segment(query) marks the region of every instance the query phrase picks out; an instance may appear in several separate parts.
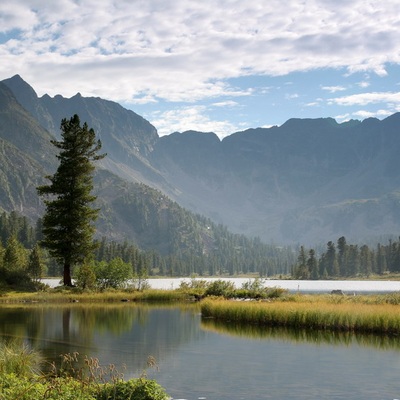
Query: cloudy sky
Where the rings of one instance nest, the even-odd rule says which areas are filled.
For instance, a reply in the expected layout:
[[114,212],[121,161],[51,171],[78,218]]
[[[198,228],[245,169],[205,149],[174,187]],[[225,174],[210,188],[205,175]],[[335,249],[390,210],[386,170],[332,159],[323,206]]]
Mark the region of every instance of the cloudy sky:
[[231,133],[251,127],[280,125],[292,117],[306,118],[333,117],[339,122],[370,117],[384,118],[400,109],[400,0],[56,0],[3,0],[0,5],[0,80],[18,74],[34,88],[39,96],[60,94],[68,98],[79,92],[85,96],[96,96],[115,101],[145,117],[157,128],[160,135],[191,129],[216,132],[221,138]]

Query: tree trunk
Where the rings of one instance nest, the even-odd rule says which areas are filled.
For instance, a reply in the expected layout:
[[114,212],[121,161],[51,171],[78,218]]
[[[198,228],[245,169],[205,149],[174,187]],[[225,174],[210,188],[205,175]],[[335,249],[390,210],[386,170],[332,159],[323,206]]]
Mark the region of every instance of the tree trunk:
[[71,271],[71,266],[69,262],[65,262],[64,264],[63,275],[63,285],[71,287],[72,286]]

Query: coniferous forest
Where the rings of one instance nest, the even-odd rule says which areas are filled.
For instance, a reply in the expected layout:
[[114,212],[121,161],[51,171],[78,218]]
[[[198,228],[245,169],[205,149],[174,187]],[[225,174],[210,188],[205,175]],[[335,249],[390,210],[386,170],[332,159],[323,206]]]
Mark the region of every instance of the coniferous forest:
[[[230,233],[222,226],[217,226],[212,229],[218,233],[215,240],[207,253],[200,254],[194,247],[173,254],[163,255],[153,250],[141,250],[134,243],[109,241],[104,238],[97,239],[97,248],[94,254],[95,260],[99,262],[110,262],[115,259],[120,259],[131,266],[134,275],[179,277],[180,276],[225,276],[254,275],[262,277],[279,277],[291,279],[315,279],[363,278],[373,275],[383,275],[400,273],[400,241],[392,240],[372,246],[347,243],[345,237],[340,237],[337,242],[329,241],[324,249],[281,247],[262,243],[259,239],[249,239],[244,236]],[[34,227],[26,217],[14,212],[8,214],[4,212],[0,216],[0,267],[3,272],[2,277],[7,276],[11,279],[20,279],[22,274],[34,279],[47,276],[52,277],[61,276],[62,268],[41,248],[39,258],[37,258],[38,243],[42,238],[41,218]]]

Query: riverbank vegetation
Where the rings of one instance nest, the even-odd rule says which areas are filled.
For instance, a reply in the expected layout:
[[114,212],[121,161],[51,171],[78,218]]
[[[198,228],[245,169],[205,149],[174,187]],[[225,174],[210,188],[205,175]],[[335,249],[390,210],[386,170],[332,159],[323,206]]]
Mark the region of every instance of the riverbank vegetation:
[[[66,400],[125,400],[129,399],[142,400],[166,400],[170,398],[161,386],[153,380],[147,379],[145,371],[140,377],[124,381],[122,373],[116,369],[114,365],[104,366],[100,364],[99,360],[94,358],[82,357],[83,362],[79,362],[80,355],[76,353],[62,355],[61,365],[57,370],[54,364],[44,369],[45,362],[40,353],[16,342],[0,345],[0,391],[2,400],[39,400],[43,399]],[[156,366],[154,359],[150,358],[148,363],[149,367]]]
[[239,323],[244,325],[275,326],[299,329],[385,334],[394,335],[400,334],[400,315],[399,311],[400,299],[399,293],[391,295],[368,296],[308,295],[291,295],[267,302],[246,302],[206,299],[201,305],[201,311],[203,318],[212,318],[233,323]]
[[[213,258],[214,267],[210,267],[210,254],[199,257],[191,257],[172,255],[161,255],[153,251],[142,251],[134,244],[126,242],[119,243],[100,240],[91,261],[82,268],[75,267],[73,271],[73,279],[82,278],[82,285],[93,283],[93,274],[89,271],[96,268],[99,278],[104,286],[114,287],[119,285],[119,277],[127,265],[131,276],[140,284],[146,277],[165,276],[169,277],[182,276],[210,276],[210,272],[217,276],[245,276],[275,277],[283,279],[400,279],[400,242],[389,240],[386,245],[379,244],[375,247],[347,244],[345,238],[340,238],[337,243],[329,242],[325,251],[321,248],[309,249],[282,248],[275,251],[253,247],[253,251],[243,244],[235,243],[238,253],[225,252],[225,246],[218,246],[218,256]],[[0,214],[0,287],[24,290],[34,290],[38,288],[37,281],[43,277],[61,276],[62,272],[55,260],[50,257],[46,251],[37,245],[42,238],[41,229],[41,220],[37,221],[36,227],[32,227],[27,218],[13,212],[9,214],[4,213]],[[110,262],[115,268],[115,275],[111,274]],[[235,260],[233,270],[226,266]],[[245,247],[249,250],[242,254],[239,250]],[[197,268],[196,263],[203,263],[203,268]],[[101,278],[105,271],[109,275],[105,279]],[[241,267],[235,263],[244,263]]]
[[193,279],[186,281],[182,281],[180,287],[176,289],[165,290],[159,289],[150,289],[145,280],[142,283],[142,287],[138,288],[136,280],[129,282],[125,282],[124,287],[106,289],[97,287],[91,290],[78,285],[72,288],[62,286],[52,289],[44,286],[41,291],[28,292],[10,291],[6,291],[0,294],[0,303],[46,303],[50,304],[55,303],[102,303],[125,302],[156,302],[160,303],[179,302],[187,302],[198,301],[208,297],[236,298],[247,299],[269,299],[279,297],[287,293],[287,290],[276,287],[269,287],[265,285],[265,280],[258,278],[250,279],[246,282],[242,284],[241,288],[235,288],[233,282],[220,279],[211,282],[201,279]]

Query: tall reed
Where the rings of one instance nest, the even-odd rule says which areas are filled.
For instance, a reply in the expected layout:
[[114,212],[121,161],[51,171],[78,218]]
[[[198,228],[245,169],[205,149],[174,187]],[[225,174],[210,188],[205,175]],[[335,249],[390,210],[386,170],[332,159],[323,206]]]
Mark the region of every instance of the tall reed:
[[0,374],[8,374],[13,373],[19,376],[31,377],[39,372],[43,363],[43,359],[40,353],[31,349],[27,346],[16,341],[9,342],[0,344]]
[[370,333],[400,334],[400,310],[399,306],[388,304],[361,304],[341,303],[337,304],[321,302],[308,303],[304,302],[241,302],[217,300],[207,300],[201,304],[202,317],[212,317],[219,320],[231,321],[240,323],[273,326],[284,326],[292,328],[363,332]]

